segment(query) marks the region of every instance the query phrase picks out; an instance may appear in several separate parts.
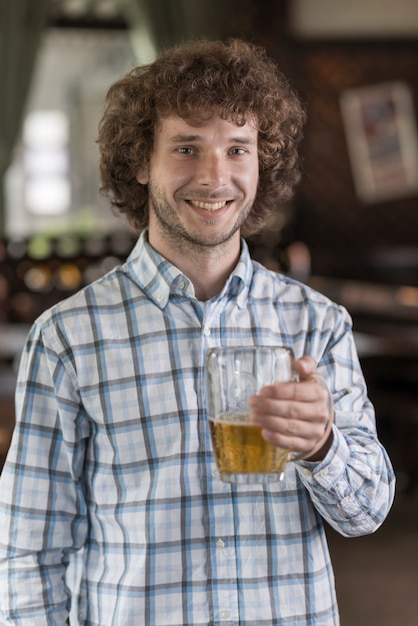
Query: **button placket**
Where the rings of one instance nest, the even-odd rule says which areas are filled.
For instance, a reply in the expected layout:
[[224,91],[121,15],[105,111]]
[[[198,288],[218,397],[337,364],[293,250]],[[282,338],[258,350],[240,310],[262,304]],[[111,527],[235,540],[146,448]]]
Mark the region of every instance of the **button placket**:
[[[234,547],[228,546],[228,542],[221,537],[219,537],[215,540],[216,554],[216,567],[219,577],[229,579],[232,581],[234,576],[236,575],[235,568],[232,564],[235,560],[235,557],[231,551]],[[235,589],[225,590],[218,590],[218,597],[219,617],[220,621],[230,620],[233,612],[237,610],[236,604],[238,600],[235,594]]]
[[[212,555],[214,571],[219,579],[230,581],[228,586],[214,590],[214,603],[217,608],[217,620],[228,623],[238,615],[238,592],[236,587],[237,573],[237,561],[234,543],[230,545],[226,537],[234,537],[234,518],[232,508],[230,504],[219,502],[213,512],[213,517],[210,523],[210,533],[212,537]],[[216,302],[205,302],[201,331],[201,343],[203,360],[207,349],[216,346],[219,341],[218,336],[219,317],[221,310]],[[224,487],[219,480],[219,472],[214,463],[211,469],[212,478],[217,482],[213,489],[223,491]]]

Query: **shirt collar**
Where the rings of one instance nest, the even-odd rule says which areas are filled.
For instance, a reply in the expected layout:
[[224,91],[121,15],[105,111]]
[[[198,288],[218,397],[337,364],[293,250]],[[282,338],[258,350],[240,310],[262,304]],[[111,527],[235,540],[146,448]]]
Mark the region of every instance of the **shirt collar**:
[[[157,306],[163,309],[167,304],[171,294],[183,295],[194,298],[195,296],[193,284],[181,271],[159,254],[148,242],[147,230],[143,230],[140,235],[137,242],[129,256],[125,265],[127,272],[132,278]],[[236,298],[237,304],[241,309],[245,304],[248,296],[249,287],[252,279],[253,269],[247,243],[242,238],[241,243],[241,254],[238,262],[221,292],[215,299],[219,299],[225,297],[229,299]]]

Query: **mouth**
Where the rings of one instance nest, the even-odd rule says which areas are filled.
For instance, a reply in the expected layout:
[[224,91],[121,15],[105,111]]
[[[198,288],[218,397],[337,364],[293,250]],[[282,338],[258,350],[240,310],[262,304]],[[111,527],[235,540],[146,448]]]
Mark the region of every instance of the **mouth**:
[[216,211],[223,208],[228,205],[230,201],[213,202],[210,202],[212,203],[200,201],[194,200],[188,200],[187,202],[192,206],[201,209],[212,212]]

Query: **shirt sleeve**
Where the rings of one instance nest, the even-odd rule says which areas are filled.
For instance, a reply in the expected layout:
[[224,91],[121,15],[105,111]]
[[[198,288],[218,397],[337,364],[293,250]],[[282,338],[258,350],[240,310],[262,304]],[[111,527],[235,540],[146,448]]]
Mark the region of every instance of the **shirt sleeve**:
[[[343,307],[334,307],[333,333],[329,335],[325,349],[318,352],[322,355],[316,368],[326,379],[334,401],[335,417],[333,428],[333,443],[325,458],[320,462],[302,462],[297,463],[300,478],[310,493],[314,505],[326,521],[343,536],[359,536],[374,532],[385,520],[394,499],[395,478],[392,466],[386,451],[378,439],[374,409],[367,395],[367,389],[359,361],[351,327],[351,318]],[[313,348],[312,357],[319,353]]]
[[65,571],[71,554],[84,544],[86,533],[85,504],[81,482],[85,443],[87,432],[75,383],[75,375],[71,375],[70,356],[58,353],[45,343],[40,325],[35,325],[30,334],[21,360],[16,391],[16,425],[7,459],[0,480],[0,624],[9,624],[37,626],[65,624],[69,609],[69,594],[65,581]]

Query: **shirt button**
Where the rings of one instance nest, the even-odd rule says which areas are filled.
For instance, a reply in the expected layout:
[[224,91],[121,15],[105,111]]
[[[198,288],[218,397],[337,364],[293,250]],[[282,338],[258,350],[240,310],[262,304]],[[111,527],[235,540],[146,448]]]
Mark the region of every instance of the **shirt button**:
[[219,472],[216,468],[212,470],[212,476],[215,478],[219,478],[220,474]]
[[203,331],[205,336],[210,336],[211,332],[211,331],[209,327],[204,327],[204,330]]
[[220,610],[220,618],[221,620],[225,620],[230,618],[230,611],[227,609],[224,609]]
[[182,280],[180,280],[178,285],[181,290],[185,288],[185,282]]
[[158,302],[162,302],[164,298],[164,296],[159,292],[156,293],[156,298]]
[[216,542],[216,546],[218,550],[224,549],[225,547],[225,542],[221,539],[219,538]]

